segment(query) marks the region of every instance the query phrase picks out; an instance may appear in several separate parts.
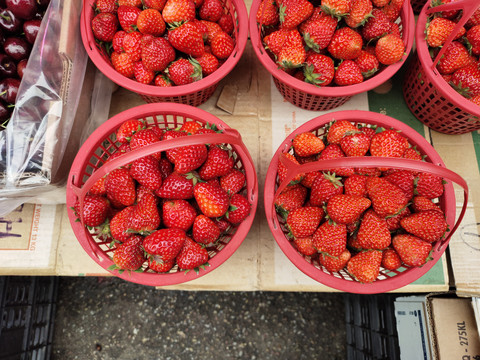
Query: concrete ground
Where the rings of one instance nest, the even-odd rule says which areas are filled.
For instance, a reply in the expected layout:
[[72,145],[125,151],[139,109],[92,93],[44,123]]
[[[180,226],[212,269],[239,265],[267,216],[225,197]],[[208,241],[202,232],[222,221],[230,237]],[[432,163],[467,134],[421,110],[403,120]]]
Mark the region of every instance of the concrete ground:
[[271,292],[196,292],[161,290],[126,282],[117,278],[64,278],[60,282],[54,330],[52,359],[103,359],[107,360],[162,359],[193,359],[197,360],[236,359],[342,359],[346,358],[345,310],[343,294]]

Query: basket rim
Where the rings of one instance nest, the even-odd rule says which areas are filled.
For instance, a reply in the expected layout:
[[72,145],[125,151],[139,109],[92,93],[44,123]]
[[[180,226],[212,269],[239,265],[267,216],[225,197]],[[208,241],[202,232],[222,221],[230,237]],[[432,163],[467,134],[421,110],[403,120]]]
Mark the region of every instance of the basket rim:
[[[252,177],[247,170],[247,161],[255,173],[254,164],[250,157],[240,159],[245,166],[246,184],[249,194],[248,199],[251,204],[250,214],[235,230],[227,244],[210,259],[207,266],[198,273],[191,271],[186,272],[182,270],[172,273],[138,273],[125,271],[121,274],[117,271],[112,271],[107,268],[114,263],[109,256],[100,249],[99,242],[95,241],[88,230],[78,221],[73,211],[69,210],[74,206],[77,199],[78,187],[83,180],[77,178],[84,170],[86,164],[97,147],[99,142],[119,127],[121,123],[133,117],[144,118],[154,115],[175,115],[198,121],[214,123],[222,129],[231,129],[225,122],[204,110],[189,105],[172,103],[152,103],[138,106],[124,111],[112,117],[95,130],[79,150],[73,162],[68,178],[66,194],[67,213],[74,233],[81,246],[94,261],[110,273],[125,280],[145,285],[156,286],[162,286],[175,285],[196,279],[219,267],[237,250],[247,235],[254,220],[258,204],[258,182],[256,176]],[[235,145],[231,146],[241,156],[240,148]]]
[[[357,281],[338,278],[316,267],[305,260],[304,256],[298,252],[284,234],[278,223],[277,216],[272,205],[277,174],[278,159],[281,154],[288,151],[294,137],[301,132],[312,131],[326,125],[333,120],[346,120],[354,122],[385,125],[401,131],[407,136],[410,142],[417,145],[421,144],[421,149],[428,157],[431,163],[445,167],[443,161],[433,147],[424,137],[407,125],[389,116],[374,112],[358,110],[348,110],[332,112],[315,117],[299,127],[288,136],[277,149],[268,168],[264,188],[264,206],[268,224],[276,242],[287,257],[298,269],[320,283],[338,290],[353,293],[371,294],[392,291],[409,284],[421,277],[434,266],[446,249],[450,238],[444,245],[437,241],[433,248],[432,257],[434,258],[421,267],[409,268],[401,274],[374,282],[370,284],[363,284]],[[444,202],[444,210],[450,230],[455,220],[456,208],[454,188],[452,183],[448,182],[445,186],[443,198]]]
[[231,2],[237,13],[238,27],[238,32],[234,50],[224,63],[213,73],[200,80],[186,85],[167,87],[143,84],[123,76],[116,71],[111,64],[104,59],[97,48],[92,29],[89,23],[94,11],[93,6],[96,0],[85,0],[82,8],[80,24],[80,29],[83,45],[89,57],[98,69],[111,80],[120,86],[144,96],[161,97],[177,97],[184,96],[198,92],[214,86],[230,73],[237,64],[242,56],[246,46],[248,35],[248,14],[244,0],[226,0]]
[[[435,89],[439,93],[455,106],[472,115],[480,117],[480,106],[477,105],[465,98],[452,88],[443,78],[438,71],[433,65],[433,61],[429,53],[428,46],[425,37],[425,28],[427,19],[427,15],[426,13],[429,8],[430,2],[427,1],[418,16],[415,31],[416,52],[424,73],[433,85]],[[455,6],[454,2],[450,5]]]
[[393,76],[402,66],[406,61],[411,51],[414,40],[415,24],[413,11],[409,1],[405,1],[401,11],[402,25],[406,23],[408,26],[403,26],[404,35],[402,38],[405,42],[405,54],[399,62],[388,66],[375,75],[359,84],[344,86],[332,86],[318,87],[295,78],[282,70],[274,63],[263,46],[256,21],[256,14],[260,6],[262,0],[253,0],[249,17],[249,32],[252,45],[257,57],[270,74],[278,80],[294,89],[314,96],[329,97],[334,97],[351,96],[371,90],[382,84]]

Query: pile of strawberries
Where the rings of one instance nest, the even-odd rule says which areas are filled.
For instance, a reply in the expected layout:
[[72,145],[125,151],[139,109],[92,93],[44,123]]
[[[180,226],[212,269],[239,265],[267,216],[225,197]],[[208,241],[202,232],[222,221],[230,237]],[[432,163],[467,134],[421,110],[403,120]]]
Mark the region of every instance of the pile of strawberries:
[[[277,213],[283,220],[285,234],[300,253],[315,260],[329,272],[347,271],[353,278],[362,283],[372,283],[378,278],[381,268],[391,271],[404,267],[423,266],[429,259],[433,244],[443,238],[448,230],[445,215],[437,203],[444,190],[443,179],[430,173],[384,168],[366,168],[340,167],[326,171],[315,171],[298,175],[276,199],[275,204]],[[345,119],[330,123],[324,136],[318,136],[311,132],[300,133],[293,140],[291,152],[284,155],[292,161],[299,164],[310,162],[356,156],[369,156],[403,158],[423,161],[423,157],[401,132],[359,124],[355,125]],[[282,182],[286,175],[286,166],[279,161],[277,181]]]
[[[244,172],[238,169],[237,158],[230,145],[221,143],[181,146],[140,158],[124,166],[115,169],[99,180],[89,189],[81,209],[78,201],[74,208],[77,217],[82,213],[85,226],[89,227],[99,243],[109,244],[113,251],[113,264],[110,270],[151,271],[160,273],[203,268],[209,259],[209,250],[226,243],[236,227],[250,214],[251,205],[244,195],[246,180]],[[147,126],[143,121],[132,119],[123,123],[116,132],[116,141],[122,145],[106,159],[106,163],[128,152],[160,141],[193,135],[219,132],[215,126],[204,126],[195,121],[187,121],[180,128],[164,130],[154,125]]]
[[234,29],[234,19],[227,12],[220,0],[96,0],[96,15],[92,20],[91,25],[95,39],[107,53],[115,70],[124,76],[140,83],[166,87],[184,85],[197,81],[215,72],[234,50],[235,42],[232,36]]
[[263,43],[280,68],[300,80],[319,86],[337,85],[344,86],[361,83],[386,66],[396,63],[401,60],[405,52],[405,45],[402,39],[398,19],[405,0],[321,0],[320,6],[314,6],[309,0],[263,0],[256,14],[256,20],[263,25]]
[[[445,80],[448,83],[460,94],[475,104],[480,105],[480,32],[480,8],[478,8],[471,18],[467,22],[456,35],[453,41],[447,45],[447,49],[436,65],[437,70]],[[458,9],[433,13],[429,19],[428,19],[425,32],[426,36],[426,40],[432,59],[435,59],[438,53],[455,27],[462,14]],[[456,0],[431,0],[431,6],[436,6],[441,4],[454,2]]]

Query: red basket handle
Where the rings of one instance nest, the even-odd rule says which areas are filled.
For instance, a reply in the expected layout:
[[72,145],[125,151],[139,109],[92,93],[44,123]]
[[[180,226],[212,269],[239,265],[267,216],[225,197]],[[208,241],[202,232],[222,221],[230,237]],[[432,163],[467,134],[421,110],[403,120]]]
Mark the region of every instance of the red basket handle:
[[465,180],[456,173],[442,166],[427,162],[402,158],[380,157],[369,156],[365,157],[346,157],[337,159],[323,160],[308,163],[300,165],[291,160],[282,153],[278,160],[286,167],[287,171],[285,179],[279,185],[271,201],[273,211],[272,214],[275,214],[274,204],[276,199],[279,195],[298,174],[344,167],[353,167],[357,168],[366,167],[386,167],[430,173],[454,182],[463,188],[464,194],[464,200],[461,212],[454,226],[446,237],[441,242],[440,248],[447,244],[450,238],[457,229],[461,222],[466,211],[468,199],[468,186]]
[[[240,134],[236,129],[226,128],[222,133],[208,134],[199,134],[160,141],[141,148],[130,151],[106,163],[94,172],[80,188],[74,184],[79,180],[72,176],[72,183],[69,185],[78,198],[80,207],[83,208],[84,198],[92,186],[101,178],[116,168],[123,166],[139,158],[163,151],[178,147],[193,145],[212,143],[226,143],[234,145],[235,151],[239,153],[240,157],[249,161],[242,161],[245,168],[246,175],[255,180],[252,188],[248,187],[248,198],[252,201],[258,192],[258,184],[255,170],[253,165],[253,161],[241,138]],[[81,212],[80,217],[80,222],[84,225],[83,216]]]
[[442,11],[451,10],[463,10],[462,16],[445,42],[436,57],[432,65],[432,70],[435,70],[438,62],[445,52],[448,46],[453,40],[460,30],[462,26],[464,26],[477,9],[479,6],[478,0],[459,0],[447,3],[433,7],[428,8],[426,11],[427,16],[433,13]]

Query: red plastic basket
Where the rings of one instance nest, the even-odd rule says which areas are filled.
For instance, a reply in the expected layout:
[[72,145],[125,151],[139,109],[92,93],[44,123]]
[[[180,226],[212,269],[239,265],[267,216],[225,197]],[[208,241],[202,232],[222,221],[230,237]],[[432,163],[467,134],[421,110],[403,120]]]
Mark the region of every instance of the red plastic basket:
[[[284,140],[274,155],[267,172],[264,193],[265,210],[268,224],[277,243],[285,254],[296,267],[315,280],[323,284],[341,291],[356,293],[380,293],[394,290],[409,284],[423,275],[438,261],[445,250],[452,235],[459,225],[464,215],[468,198],[468,188],[466,183],[460,176],[446,168],[439,155],[425,139],[411,128],[403,123],[386,115],[365,111],[341,111],[329,113],[315,118],[298,128]],[[318,260],[301,254],[287,237],[288,231],[281,216],[277,215],[274,204],[276,198],[297,174],[342,167],[378,167],[378,166],[429,172],[442,177],[448,181],[439,203],[446,216],[450,231],[445,239],[434,244],[431,255],[433,259],[421,267],[408,267],[404,266],[394,271],[381,268],[379,278],[371,284],[363,284],[354,280],[352,276],[344,270],[334,273],[329,272],[322,266]],[[298,165],[283,155],[291,150],[293,140],[297,134],[309,131],[321,137],[326,131],[326,126],[333,120],[347,120],[353,123],[370,124],[386,128],[391,128],[401,131],[425,158],[424,162],[406,159],[374,157],[347,157],[340,159],[324,160]],[[454,190],[452,182],[459,184],[464,190],[464,204],[461,212],[455,223],[456,207]],[[281,184],[278,180],[277,169],[280,161],[288,168],[286,178]]]
[[334,86],[318,87],[297,79],[278,68],[262,44],[262,25],[256,22],[256,15],[262,0],[253,0],[249,18],[249,27],[250,35],[253,47],[258,58],[262,64],[270,73],[278,90],[286,100],[303,109],[317,111],[330,110],[343,104],[347,101],[354,95],[368,91],[382,84],[394,75],[402,66],[411,50],[413,44],[415,23],[414,16],[409,1],[405,1],[400,15],[401,19],[400,26],[401,24],[402,37],[405,43],[405,54],[402,59],[398,62],[385,68],[367,80],[359,84],[348,86]]
[[[403,86],[403,92],[406,103],[413,114],[423,123],[432,129],[447,134],[461,134],[480,129],[480,107],[466,99],[454,90],[442,77],[436,68],[436,64],[459,29],[464,25],[479,5],[478,0],[463,0],[429,8],[430,2],[426,3],[418,18],[415,35],[417,55],[409,65]],[[435,12],[453,9],[463,9],[463,16],[435,59],[431,58],[425,38],[425,28],[428,15]]]
[[234,17],[234,34],[235,46],[234,50],[230,56],[222,65],[219,69],[210,75],[196,82],[186,85],[165,88],[152,85],[142,84],[121,75],[114,69],[104,49],[98,45],[94,38],[91,26],[91,21],[95,15],[94,6],[96,0],[85,0],[83,4],[83,8],[81,16],[81,33],[84,46],[90,58],[97,67],[105,75],[117,84],[129,90],[139,94],[146,102],[170,102],[181,103],[194,106],[198,106],[208,100],[214,93],[219,83],[227,74],[231,72],[238,62],[242,55],[246,45],[248,34],[248,15],[244,0],[220,0],[228,13]]
[[[67,204],[69,209],[79,200],[81,209],[86,194],[94,183],[112,170],[129,163],[136,159],[155,153],[177,147],[196,144],[217,143],[230,144],[235,162],[235,168],[243,170],[246,176],[246,185],[242,191],[252,205],[250,215],[240,224],[219,239],[215,246],[208,247],[209,257],[209,265],[198,273],[179,271],[177,265],[168,273],[155,273],[144,264],[143,272],[124,272],[110,271],[108,267],[114,264],[111,258],[114,249],[110,249],[108,240],[103,241],[93,236],[94,232],[83,225],[83,218],[79,222],[73,211],[69,210],[68,214],[74,232],[83,249],[101,266],[115,275],[129,281],[146,285],[159,286],[178,284],[195,279],[217,268],[231,256],[244,240],[253,222],[258,200],[258,184],[253,161],[238,132],[216,117],[203,110],[186,105],[180,104],[155,103],[142,105],[120,113],[103,124],[92,134],[82,146],[73,163],[69,174],[67,190]],[[118,149],[121,144],[116,141],[115,132],[122,123],[131,118],[143,120],[147,125],[155,125],[163,129],[174,129],[188,121],[194,121],[204,124],[215,124],[223,133],[194,135],[166,140],[134,150],[105,163],[112,153]]]

